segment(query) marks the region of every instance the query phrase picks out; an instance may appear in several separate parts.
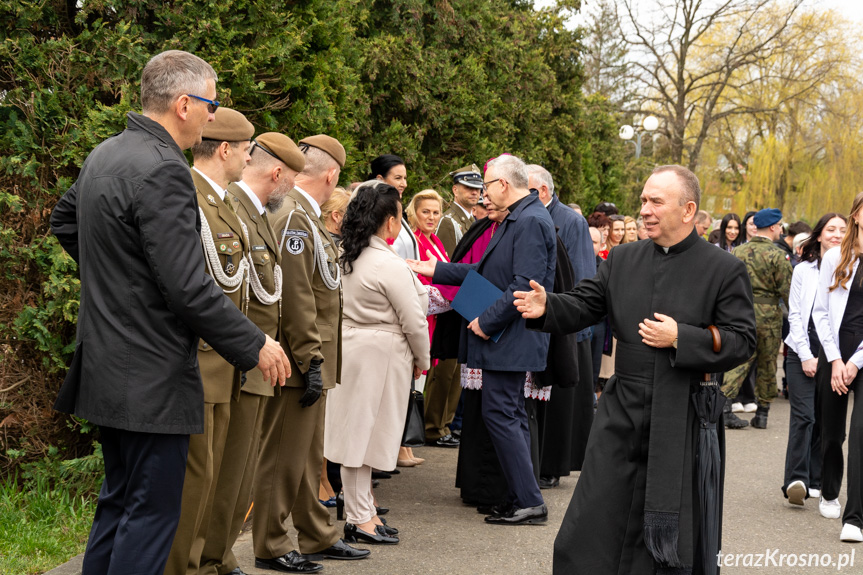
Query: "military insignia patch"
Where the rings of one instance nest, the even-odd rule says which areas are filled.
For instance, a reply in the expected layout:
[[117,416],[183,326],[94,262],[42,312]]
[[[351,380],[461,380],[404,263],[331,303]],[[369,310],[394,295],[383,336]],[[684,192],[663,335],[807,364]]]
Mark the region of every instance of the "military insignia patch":
[[223,252],[227,250],[227,246],[225,244],[221,244],[219,248],[221,252],[222,251]]
[[216,205],[216,203],[214,198],[212,194],[211,194],[207,196],[207,198],[208,202],[213,205]]
[[302,237],[296,236],[291,236],[286,240],[285,246],[288,252],[293,255],[298,255],[302,253],[305,247],[305,243]]
[[266,251],[266,246],[264,245],[253,245],[251,249],[253,250],[251,251]]
[[296,230],[288,229],[283,231],[283,236],[288,237],[292,236],[297,237],[308,238],[309,236],[308,232],[301,230]]
[[232,245],[233,248],[238,249],[240,248],[240,245],[238,241],[234,241]]
[[228,232],[226,233],[218,233],[217,236],[218,239],[233,238],[235,234]]

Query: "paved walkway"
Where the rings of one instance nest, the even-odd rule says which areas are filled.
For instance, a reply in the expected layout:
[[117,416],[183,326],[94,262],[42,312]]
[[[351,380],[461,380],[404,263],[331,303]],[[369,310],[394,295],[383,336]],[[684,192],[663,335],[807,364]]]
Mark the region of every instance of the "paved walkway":
[[[546,526],[501,527],[485,525],[473,508],[463,506],[453,485],[457,452],[453,450],[426,447],[416,451],[428,460],[422,466],[403,470],[400,475],[382,482],[376,493],[381,503],[393,509],[386,518],[401,531],[401,544],[389,547],[372,547],[372,556],[368,560],[345,562],[326,560],[324,574],[457,574],[551,573],[553,541],[577,480],[577,475],[562,479],[560,487],[543,491],[552,517]],[[771,575],[837,573],[837,567],[788,567],[786,558],[779,567],[779,554],[817,553],[838,562],[841,554],[854,552],[854,565],[841,570],[846,573],[863,573],[863,546],[839,542],[840,520],[826,520],[818,513],[817,502],[809,500],[803,508],[790,506],[781,495],[789,409],[787,400],[778,399],[770,413],[769,429],[765,430],[747,429],[728,433],[728,451],[723,552],[741,556],[737,567],[722,568],[722,574],[766,573]],[[243,569],[250,575],[271,575],[276,572],[255,569],[250,534],[245,532],[235,546]],[[757,561],[757,555],[746,559],[745,554],[771,553],[778,550],[772,557],[778,565],[759,568],[743,566],[744,561]],[[52,571],[50,575],[80,575],[80,557]],[[845,504],[844,488],[840,501]]]

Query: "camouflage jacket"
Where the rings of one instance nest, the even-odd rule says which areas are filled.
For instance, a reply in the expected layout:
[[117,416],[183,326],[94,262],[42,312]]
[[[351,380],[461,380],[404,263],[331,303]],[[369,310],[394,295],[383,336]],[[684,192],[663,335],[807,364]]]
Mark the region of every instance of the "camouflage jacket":
[[783,251],[766,238],[755,236],[747,243],[734,248],[733,254],[745,263],[749,276],[756,305],[765,301],[757,301],[761,298],[777,300],[773,305],[778,305],[778,299],[788,302],[792,273],[792,268]]

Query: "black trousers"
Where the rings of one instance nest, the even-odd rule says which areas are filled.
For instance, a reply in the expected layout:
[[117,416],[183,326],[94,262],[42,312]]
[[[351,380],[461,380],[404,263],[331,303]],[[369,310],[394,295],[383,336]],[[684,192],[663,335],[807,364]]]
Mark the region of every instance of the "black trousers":
[[182,494],[189,440],[189,436],[134,432],[106,427],[100,427],[105,470],[105,475],[82,566],[82,575],[159,575],[163,573],[179,520]]
[[483,370],[482,414],[508,486],[510,499],[519,508],[535,507],[542,504],[543,500],[534,471],[531,455],[531,441],[528,418],[525,408],[524,388],[525,372],[516,372]]
[[[821,387],[822,429],[822,496],[827,500],[837,499],[840,491],[844,468],[844,459],[842,449],[846,436],[847,411],[850,393],[853,392],[854,403],[848,435],[848,458],[847,501],[843,516],[843,523],[849,523],[863,529],[863,474],[861,468],[861,463],[863,444],[863,390],[860,385],[863,380],[863,370],[857,376],[849,386],[849,393],[840,395],[832,390],[830,382],[831,365],[825,362],[824,369],[827,375],[818,378]],[[843,362],[847,362],[863,338],[863,333],[849,333],[839,330],[839,346]]]
[[[804,374],[800,358],[793,350],[788,349],[786,375],[791,410],[790,415],[788,440],[786,453],[783,494],[790,483],[800,480],[809,488],[821,489],[821,416],[816,406],[820,407],[818,386],[815,377],[809,377]],[[823,367],[817,375],[822,376]],[[829,374],[830,365],[826,365]]]

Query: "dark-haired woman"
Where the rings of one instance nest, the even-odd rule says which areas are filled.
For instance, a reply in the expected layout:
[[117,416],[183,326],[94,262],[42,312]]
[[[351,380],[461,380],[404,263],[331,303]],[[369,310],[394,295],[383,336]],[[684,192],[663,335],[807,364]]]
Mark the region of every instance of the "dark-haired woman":
[[741,244],[746,243],[758,233],[754,223],[753,218],[757,212],[753,211],[750,211],[745,214],[741,224],[741,234],[743,237],[740,242]]
[[347,521],[344,531],[346,542],[398,544],[397,531],[384,525],[377,516],[371,486],[371,469],[394,469],[405,423],[411,377],[416,378],[430,364],[427,320],[428,296],[426,289],[387,242],[397,236],[401,228],[402,212],[399,194],[391,185],[377,182],[366,182],[359,187],[348,208],[342,224],[342,258],[344,301],[342,340],[343,352],[341,385],[330,392],[327,403],[327,424],[325,428],[325,457],[340,463]]
[[743,243],[741,233],[741,221],[738,215],[734,213],[728,213],[723,218],[721,222],[718,242],[715,244],[726,251],[731,252],[734,248]]
[[820,497],[821,481],[821,416],[816,410],[816,396],[818,392],[815,377],[821,346],[812,317],[812,313],[819,281],[819,271],[824,254],[830,249],[840,245],[846,231],[846,219],[838,213],[828,213],[820,219],[812,233],[802,246],[801,263],[796,266],[793,273],[789,301],[789,334],[784,341],[788,350],[786,368],[786,373],[791,411],[782,491],[791,504],[802,505],[807,497]]
[[839,518],[841,508],[838,497],[842,481],[844,462],[842,446],[845,439],[849,391],[854,391],[854,405],[848,434],[848,467],[846,507],[842,516],[843,526],[839,540],[851,542],[863,541],[863,444],[863,393],[860,369],[863,364],[863,266],[859,266],[863,246],[863,192],[857,194],[853,203],[846,234],[839,248],[830,249],[823,257],[819,274],[819,283],[812,315],[822,347],[819,378],[822,427],[822,494],[818,509],[826,518]]
[[[405,164],[401,157],[391,154],[385,154],[373,159],[370,166],[371,170],[367,180],[379,180],[395,188],[401,198],[407,186],[407,180]],[[391,244],[397,253],[404,259],[420,259],[420,251],[416,238],[411,231],[410,226],[403,214],[402,221],[402,227],[398,235]]]

